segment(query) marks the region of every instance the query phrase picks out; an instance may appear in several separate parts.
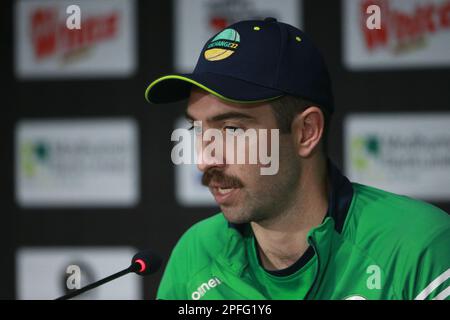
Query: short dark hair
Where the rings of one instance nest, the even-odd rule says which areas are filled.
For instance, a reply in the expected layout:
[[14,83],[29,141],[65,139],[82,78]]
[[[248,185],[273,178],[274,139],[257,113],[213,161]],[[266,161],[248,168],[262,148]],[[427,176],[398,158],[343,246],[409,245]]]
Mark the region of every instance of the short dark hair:
[[322,145],[322,150],[326,156],[327,152],[329,124],[331,120],[331,115],[329,111],[325,108],[309,100],[289,95],[286,95],[281,97],[270,102],[273,111],[276,118],[280,133],[290,133],[292,128],[292,123],[296,115],[304,111],[309,107],[314,106],[319,107],[322,112],[324,116],[324,127],[323,134],[321,139]]

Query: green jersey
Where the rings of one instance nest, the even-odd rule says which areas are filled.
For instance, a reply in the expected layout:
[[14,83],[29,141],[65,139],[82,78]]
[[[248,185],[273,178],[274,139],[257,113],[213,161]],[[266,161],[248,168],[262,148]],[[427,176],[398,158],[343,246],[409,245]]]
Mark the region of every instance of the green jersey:
[[249,224],[235,225],[228,223],[221,213],[195,224],[179,240],[170,257],[157,294],[157,299],[373,299],[429,299],[444,300],[450,297],[450,217],[443,211],[427,203],[360,184],[352,183],[330,163],[329,172],[331,187],[328,213],[322,224],[310,230],[307,237],[310,247],[297,264],[279,273],[265,270],[259,261],[254,236]]

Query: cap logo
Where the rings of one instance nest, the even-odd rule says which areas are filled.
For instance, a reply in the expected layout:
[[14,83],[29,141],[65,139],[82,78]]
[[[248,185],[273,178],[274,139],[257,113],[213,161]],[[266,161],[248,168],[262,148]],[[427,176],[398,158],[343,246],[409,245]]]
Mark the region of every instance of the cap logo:
[[208,44],[204,53],[204,57],[209,61],[216,61],[225,59],[232,55],[239,46],[240,39],[240,35],[236,30],[232,29],[225,29],[213,38],[209,44]]

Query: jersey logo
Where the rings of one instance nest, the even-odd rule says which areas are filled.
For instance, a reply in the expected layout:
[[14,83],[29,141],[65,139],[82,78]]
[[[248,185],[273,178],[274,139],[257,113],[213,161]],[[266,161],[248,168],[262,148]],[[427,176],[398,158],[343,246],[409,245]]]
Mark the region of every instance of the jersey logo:
[[214,277],[203,283],[197,288],[197,290],[193,292],[191,296],[193,300],[198,300],[202,297],[210,290],[214,288],[222,283],[219,278],[215,277]]

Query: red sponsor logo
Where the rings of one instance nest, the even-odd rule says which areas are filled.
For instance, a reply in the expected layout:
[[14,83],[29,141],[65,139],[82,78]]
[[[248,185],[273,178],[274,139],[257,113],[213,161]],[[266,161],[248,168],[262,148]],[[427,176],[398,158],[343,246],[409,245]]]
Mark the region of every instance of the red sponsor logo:
[[57,8],[39,8],[31,12],[30,18],[31,22],[30,26],[31,28],[30,32],[35,56],[38,60],[59,54],[68,55],[81,49],[85,49],[91,47],[96,44],[115,38],[118,32],[118,24],[119,16],[117,12],[113,12],[108,14],[93,16],[82,18],[81,25],[81,29],[68,29],[66,26],[65,16],[60,20]]
[[[391,48],[396,52],[401,52],[407,49],[413,48],[424,45],[426,37],[441,32],[450,30],[450,1],[444,1],[437,3],[428,2],[423,4],[414,4],[413,8],[407,12],[401,11],[393,7],[393,2],[388,0],[364,0],[360,2],[361,16],[361,26],[366,46],[369,51],[373,51],[379,48]],[[378,5],[381,10],[381,29],[369,30],[366,25],[366,20],[368,16],[366,12],[368,5]]]
[[210,23],[210,26],[214,31],[215,32],[219,31],[225,28],[230,24],[227,18],[225,17],[213,16],[215,17],[210,18],[209,25]]

